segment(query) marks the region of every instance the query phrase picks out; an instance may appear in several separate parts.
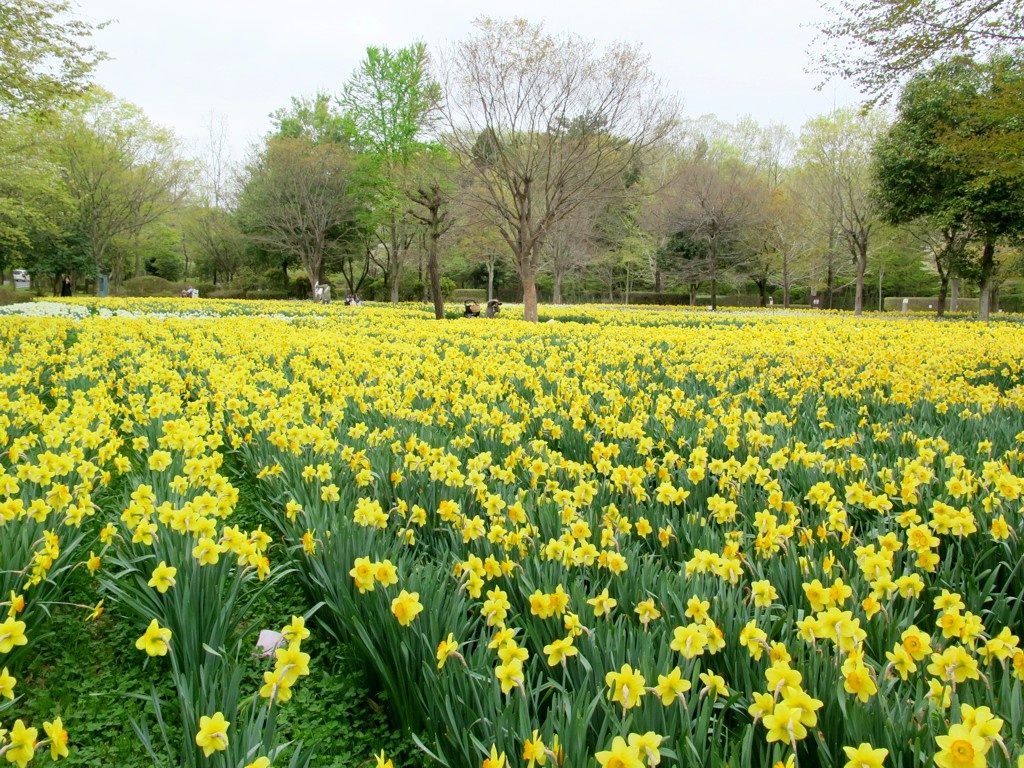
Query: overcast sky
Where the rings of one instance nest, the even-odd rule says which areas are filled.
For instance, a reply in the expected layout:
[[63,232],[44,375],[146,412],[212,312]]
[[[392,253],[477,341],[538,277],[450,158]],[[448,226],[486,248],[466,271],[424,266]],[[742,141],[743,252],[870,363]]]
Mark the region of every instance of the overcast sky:
[[79,14],[95,23],[113,22],[95,36],[95,43],[112,57],[98,68],[97,82],[115,95],[139,105],[154,122],[169,127],[193,147],[203,144],[212,115],[224,121],[236,155],[270,131],[269,113],[290,104],[291,96],[310,95],[323,88],[337,94],[371,44],[397,48],[422,39],[434,52],[470,35],[472,20],[483,14],[498,18],[518,17],[543,24],[549,33],[573,32],[602,46],[615,42],[640,43],[668,91],[679,94],[687,117],[712,113],[729,122],[747,113],[762,123],[782,122],[797,130],[809,117],[857,102],[856,93],[840,82],[816,92],[817,75],[807,73],[810,47],[815,35],[810,23],[823,18],[817,0],[618,0],[614,3],[555,0],[412,2],[408,0],[274,0],[171,0],[80,0]]

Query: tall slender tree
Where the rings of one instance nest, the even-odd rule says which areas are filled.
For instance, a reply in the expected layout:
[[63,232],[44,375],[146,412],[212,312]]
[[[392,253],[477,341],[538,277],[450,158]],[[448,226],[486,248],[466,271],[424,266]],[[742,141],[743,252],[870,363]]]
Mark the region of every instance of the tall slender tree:
[[371,157],[377,166],[377,208],[380,212],[379,226],[380,240],[387,254],[383,266],[388,274],[392,302],[397,304],[402,268],[415,234],[416,219],[409,216],[410,171],[416,156],[425,151],[425,140],[440,97],[440,88],[429,74],[429,59],[425,43],[419,42],[392,52],[387,47],[370,47],[343,90],[340,103],[350,127],[357,150]]
[[803,170],[811,203],[828,216],[830,254],[834,238],[839,238],[845,245],[856,275],[855,314],[861,314],[864,307],[864,284],[871,233],[878,219],[877,203],[872,194],[871,151],[874,144],[886,127],[885,116],[878,112],[865,113],[854,109],[845,109],[808,121],[801,134],[797,159]]
[[490,209],[513,256],[523,284],[524,319],[538,320],[537,276],[545,239],[557,223],[588,201],[617,199],[624,193],[623,175],[635,172],[647,152],[667,136],[678,114],[675,100],[663,96],[646,57],[635,46],[617,45],[598,55],[591,43],[574,36],[553,36],[525,21],[497,21],[484,18],[475,22],[476,34],[452,47],[445,63],[445,138],[482,193],[476,204]]

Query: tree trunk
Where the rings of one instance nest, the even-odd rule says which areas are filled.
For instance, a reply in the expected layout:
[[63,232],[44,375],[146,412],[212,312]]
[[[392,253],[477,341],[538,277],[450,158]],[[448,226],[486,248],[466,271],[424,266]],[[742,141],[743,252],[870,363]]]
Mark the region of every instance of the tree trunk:
[[959,278],[951,278],[950,281],[951,294],[950,299],[950,311],[954,312],[958,311],[959,287]]
[[759,307],[764,308],[768,306],[767,284],[767,278],[766,278],[755,281],[759,289],[759,293],[760,297],[759,302]]
[[430,256],[428,252],[427,279],[424,279],[423,253],[420,253],[418,259],[418,277],[419,281],[422,286],[422,299],[423,303],[429,303],[431,299],[430,294],[433,288],[432,277],[430,274],[430,267],[429,262]]
[[883,281],[884,277],[884,266],[880,266],[879,270],[878,287],[878,311],[880,312],[884,311]]
[[867,264],[867,256],[866,247],[863,247],[857,255],[856,260],[856,282],[855,305],[854,312],[856,316],[862,315],[864,306],[864,281]]
[[134,277],[139,277],[143,275],[143,268],[141,260],[141,253],[139,245],[139,234],[137,231],[133,239],[134,251]]
[[717,261],[718,251],[718,236],[717,233],[711,240],[710,266],[711,270],[711,307],[712,311],[716,311],[718,307],[717,300],[717,287],[718,265]]
[[790,305],[790,287],[789,264],[788,256],[784,249],[783,254],[783,306],[788,309]]
[[937,317],[942,318],[945,312],[945,306],[948,293],[949,283],[950,282],[948,273],[940,274],[940,287],[938,297],[936,315]]
[[401,273],[401,261],[399,255],[399,247],[398,226],[396,213],[392,210],[391,214],[390,229],[391,250],[390,252],[392,265],[391,300],[392,304],[397,305],[399,302],[399,289]]
[[830,253],[827,269],[826,302],[826,309],[832,309],[834,286],[834,267],[832,261],[832,257]]
[[428,258],[428,270],[435,314],[435,318],[439,320],[445,319],[443,300],[441,293],[439,269],[437,255],[437,241],[431,236],[430,251]]
[[488,302],[494,299],[494,288],[495,266],[496,266],[494,257],[489,257],[487,263],[487,274],[488,278],[487,287],[487,292]]
[[397,305],[399,301],[400,273],[400,266],[396,260],[393,264],[391,287],[390,285],[390,299],[393,305]]
[[994,241],[986,240],[983,250],[980,271],[979,319],[988,323],[990,314],[992,290],[992,280],[994,272]]
[[537,322],[539,317],[535,270],[530,255],[521,255],[520,260],[523,289],[524,319],[529,322]]
[[662,273],[660,268],[656,267],[654,271],[654,288],[655,292],[660,294],[662,291]]
[[563,277],[562,271],[556,270],[554,273],[552,303],[558,305],[562,304],[562,297],[561,288]]

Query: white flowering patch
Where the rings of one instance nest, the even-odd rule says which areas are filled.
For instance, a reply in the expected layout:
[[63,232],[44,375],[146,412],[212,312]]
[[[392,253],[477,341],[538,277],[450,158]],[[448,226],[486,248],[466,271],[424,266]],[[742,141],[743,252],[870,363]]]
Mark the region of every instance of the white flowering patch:
[[[58,317],[79,320],[93,315],[103,318],[135,318],[144,317],[156,319],[182,318],[195,319],[209,319],[229,316],[225,313],[214,311],[190,310],[179,312],[151,312],[120,309],[111,309],[101,306],[94,309],[84,305],[60,302],[37,301],[0,306],[0,316],[43,317]],[[255,313],[249,316],[259,316],[291,322],[296,317],[277,313]]]
[[0,315],[14,315],[28,317],[59,317],[79,319],[89,316],[90,312],[87,307],[67,303],[39,301],[34,302],[14,304],[0,307]]

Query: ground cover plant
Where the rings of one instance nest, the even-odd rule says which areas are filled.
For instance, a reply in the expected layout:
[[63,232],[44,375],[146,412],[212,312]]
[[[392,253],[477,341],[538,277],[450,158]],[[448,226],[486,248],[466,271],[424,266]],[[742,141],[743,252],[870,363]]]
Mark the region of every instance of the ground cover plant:
[[[142,764],[214,766],[439,764],[452,766],[831,765],[1017,765],[1024,748],[1021,525],[1024,339],[1014,325],[839,316],[576,309],[538,326],[515,320],[431,322],[418,308],[347,308],[271,303],[189,302],[191,318],[161,300],[99,302],[76,299],[81,318],[0,317],[0,616],[0,753],[10,762],[103,759],[89,735],[100,712],[77,704],[62,687],[60,644],[92,643],[126,669],[117,750]],[[340,757],[331,731],[349,726],[359,707],[330,707],[337,690],[322,675],[339,649],[367,674],[379,740]],[[252,654],[262,629],[278,630],[264,657]],[[385,714],[418,744],[418,752],[380,723]]]

